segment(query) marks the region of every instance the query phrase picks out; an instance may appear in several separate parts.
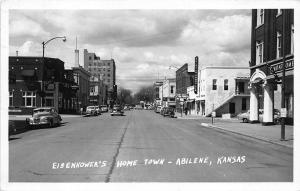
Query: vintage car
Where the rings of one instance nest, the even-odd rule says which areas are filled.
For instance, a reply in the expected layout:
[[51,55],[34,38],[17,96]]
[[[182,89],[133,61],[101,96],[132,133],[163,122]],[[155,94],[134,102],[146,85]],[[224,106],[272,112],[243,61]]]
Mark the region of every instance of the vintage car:
[[[243,121],[245,123],[249,122],[250,113],[249,109],[247,112],[239,114],[237,116],[238,119]],[[276,124],[280,124],[281,120],[280,115],[280,111],[278,109],[274,109],[274,123]],[[263,113],[264,113],[263,109],[259,109],[259,121],[262,122],[263,122]]]
[[88,106],[86,109],[85,115],[88,116],[97,116],[98,114],[97,107],[95,106]]
[[62,119],[61,117],[55,109],[56,108],[48,107],[40,107],[42,108],[37,108],[33,110],[33,112],[32,117],[28,118],[26,118],[26,123],[27,127],[31,128],[35,127],[46,126],[51,127],[60,126]]
[[108,112],[108,106],[106,105],[101,105],[101,112]]
[[112,115],[110,116],[121,115],[121,117],[124,113],[124,112],[121,106],[120,105],[117,105],[113,106],[113,108],[110,114]]
[[162,115],[165,117],[168,116],[174,118],[175,116],[175,108],[170,107],[166,107],[166,109],[165,107]]
[[162,108],[161,106],[157,106],[154,111],[157,113],[161,113],[160,112]]

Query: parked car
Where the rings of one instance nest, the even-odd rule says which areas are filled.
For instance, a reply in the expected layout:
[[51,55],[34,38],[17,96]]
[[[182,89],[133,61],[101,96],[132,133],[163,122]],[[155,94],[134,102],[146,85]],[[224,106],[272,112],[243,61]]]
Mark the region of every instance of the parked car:
[[[239,114],[237,116],[238,119],[243,121],[245,123],[249,122],[250,115],[250,111],[248,110],[247,112]],[[273,111],[274,117],[274,123],[276,124],[280,124],[281,120],[280,115],[280,111],[278,109],[274,109],[274,113]],[[259,121],[262,122],[263,122],[263,115],[264,111],[263,109],[259,109]]]
[[98,115],[97,108],[94,106],[88,106],[86,109],[86,113],[85,114],[89,116],[97,116]]
[[32,117],[28,118],[26,118],[26,123],[27,127],[31,128],[34,127],[46,126],[51,127],[60,126],[62,119],[61,117],[55,109],[56,108],[50,107],[41,107],[33,110],[33,112]]
[[156,113],[160,113],[160,112],[162,108],[161,106],[157,106],[155,110]]
[[101,110],[99,106],[94,106],[96,110],[97,114],[97,115],[101,115]]
[[113,108],[110,114],[112,115],[110,116],[121,115],[121,117],[124,113],[124,112],[121,106],[120,105],[117,105],[113,106]]
[[164,117],[167,116],[174,118],[175,116],[175,108],[170,107],[166,107],[165,109],[164,107],[163,115]]
[[108,108],[107,105],[101,105],[101,112],[108,112]]
[[166,107],[162,107],[160,111],[160,113],[162,116],[165,111]]

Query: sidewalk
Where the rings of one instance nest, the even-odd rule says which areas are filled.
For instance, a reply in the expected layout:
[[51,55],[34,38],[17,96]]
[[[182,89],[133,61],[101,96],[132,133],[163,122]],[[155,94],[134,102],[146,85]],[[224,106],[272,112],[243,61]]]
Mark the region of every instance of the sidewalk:
[[248,123],[244,123],[239,120],[235,118],[231,119],[214,118],[214,123],[212,124],[210,117],[205,117],[197,115],[183,115],[182,118],[180,113],[176,115],[178,119],[194,119],[201,120],[201,125],[210,128],[215,128],[221,130],[248,137],[275,144],[288,147],[293,148],[293,139],[294,141],[293,131],[294,127],[290,125],[285,125],[285,141],[280,141],[281,131],[281,125],[264,126],[260,123],[252,124]]

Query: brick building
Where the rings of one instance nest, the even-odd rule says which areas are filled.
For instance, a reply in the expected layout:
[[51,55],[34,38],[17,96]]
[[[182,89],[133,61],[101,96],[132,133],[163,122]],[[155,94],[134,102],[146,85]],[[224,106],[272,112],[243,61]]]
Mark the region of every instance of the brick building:
[[292,122],[294,114],[294,10],[288,9],[256,9],[252,11],[251,47],[251,57],[250,68],[251,72],[250,83],[250,122],[257,122],[259,119],[259,109],[263,109],[263,124],[273,124],[274,120],[274,109],[281,109],[281,87],[283,62],[285,62],[285,100],[284,100],[287,111],[287,115],[288,121]]
[[71,86],[67,84],[72,82],[70,82],[65,79],[64,62],[59,59],[55,58],[51,58],[45,57],[43,62],[43,57],[28,57],[10,56],[9,59],[9,114],[31,114],[33,109],[37,107],[45,106],[49,106],[54,107],[58,110],[66,109],[63,103],[70,95],[68,92],[71,92]]

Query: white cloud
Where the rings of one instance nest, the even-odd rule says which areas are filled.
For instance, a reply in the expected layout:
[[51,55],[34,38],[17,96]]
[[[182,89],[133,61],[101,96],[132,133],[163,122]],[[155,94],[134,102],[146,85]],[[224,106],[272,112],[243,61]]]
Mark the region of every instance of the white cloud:
[[51,42],[46,48],[46,56],[58,58],[65,62],[65,67],[72,67],[74,63],[75,38],[78,37],[78,46],[81,57],[81,65],[83,65],[82,51],[85,47],[90,52],[94,52],[102,59],[108,59],[112,58],[116,61],[117,73],[117,85],[131,89],[135,92],[140,86],[152,84],[156,80],[159,72],[160,78],[169,77],[175,77],[175,68],[170,70],[169,66],[181,67],[185,62],[193,66],[195,56],[199,56],[200,65],[240,65],[247,66],[250,58],[250,37],[251,17],[250,10],[12,10],[10,14],[10,54],[15,56],[15,51],[19,49],[20,55],[41,56],[41,42],[53,37],[63,35],[67,36],[67,43],[57,42]]

